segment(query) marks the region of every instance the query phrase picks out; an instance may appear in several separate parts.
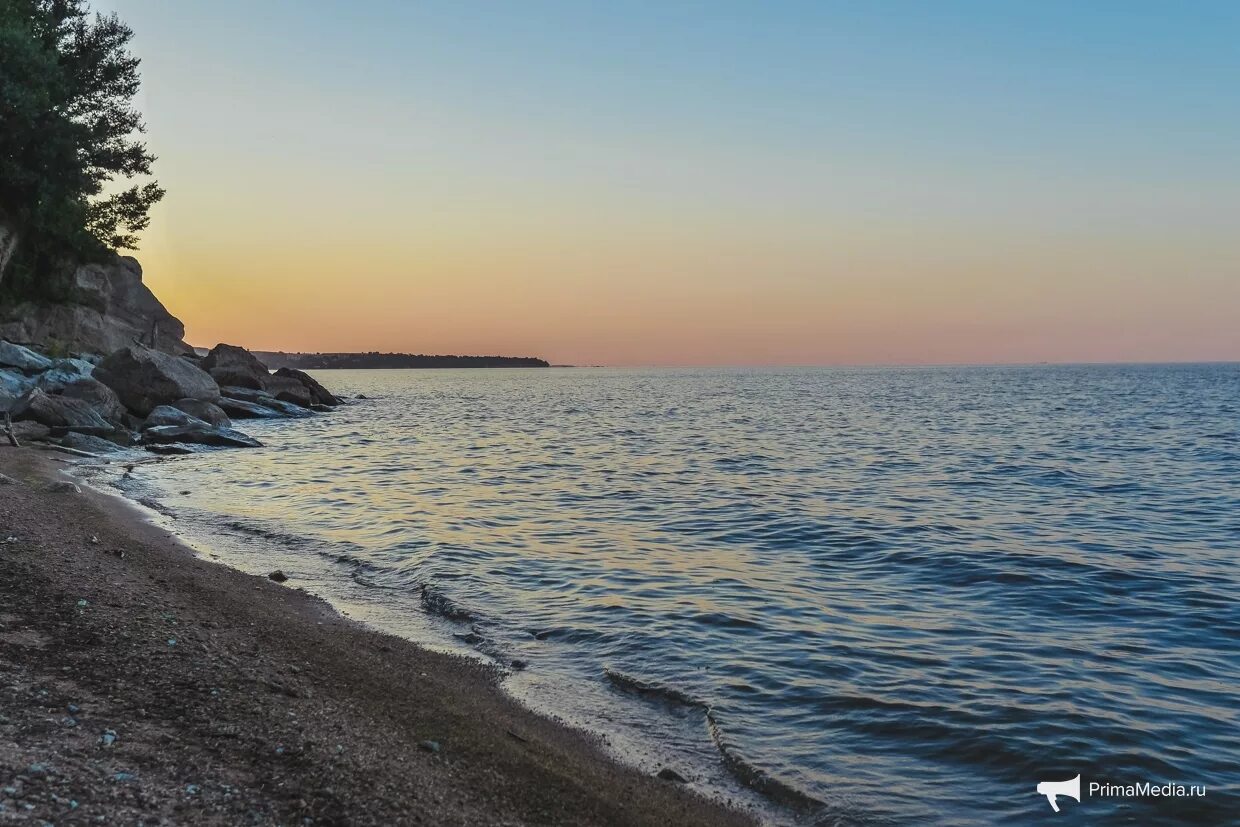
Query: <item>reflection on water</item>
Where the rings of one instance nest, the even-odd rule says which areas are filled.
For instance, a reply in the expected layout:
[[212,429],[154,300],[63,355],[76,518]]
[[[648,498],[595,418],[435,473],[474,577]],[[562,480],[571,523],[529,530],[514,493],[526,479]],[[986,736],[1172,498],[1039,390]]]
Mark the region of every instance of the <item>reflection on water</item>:
[[741,779],[779,800],[806,803],[819,823],[1052,823],[1055,816],[1033,789],[1038,780],[1072,777],[1121,783],[1174,781],[1208,786],[1206,799],[1157,803],[1087,800],[1078,805],[1091,823],[1222,823],[1233,811],[1240,671],[1240,369],[1235,366],[745,370],[574,370],[322,372],[328,387],[372,398],[306,422],[246,424],[269,447],[165,461],[139,472],[189,524],[248,538],[233,545],[255,571],[275,556],[313,587],[404,631],[530,664],[508,680],[515,692],[608,734],[612,745],[655,768],[670,763],[704,787]]

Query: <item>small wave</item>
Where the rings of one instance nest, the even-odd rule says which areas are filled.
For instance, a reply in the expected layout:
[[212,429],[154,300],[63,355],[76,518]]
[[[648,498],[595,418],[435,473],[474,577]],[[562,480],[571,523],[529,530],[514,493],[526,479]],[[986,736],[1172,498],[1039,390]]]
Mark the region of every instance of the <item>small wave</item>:
[[718,752],[725,767],[738,781],[776,803],[799,810],[809,810],[822,808],[825,803],[786,783],[775,778],[741,758],[733,746],[727,743],[715,713],[707,708],[706,713],[707,726],[713,743]]
[[613,669],[605,668],[604,673],[608,680],[617,687],[623,690],[638,694],[655,697],[674,704],[705,709],[709,709],[709,704],[681,690],[636,678]]
[[421,588],[421,601],[427,612],[450,620],[461,622],[468,622],[474,619],[474,615],[469,611],[453,601],[436,588],[428,584],[423,584]]

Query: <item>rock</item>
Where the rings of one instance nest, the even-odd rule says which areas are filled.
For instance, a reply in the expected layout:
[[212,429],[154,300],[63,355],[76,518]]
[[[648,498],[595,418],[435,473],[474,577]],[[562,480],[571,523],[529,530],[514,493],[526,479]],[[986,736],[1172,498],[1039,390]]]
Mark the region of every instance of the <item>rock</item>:
[[186,398],[215,402],[220,398],[219,387],[211,376],[187,360],[138,345],[129,345],[110,354],[95,369],[94,378],[113,389],[126,407],[137,415],[146,416],[156,407]]
[[212,427],[210,423],[193,416],[178,408],[168,405],[160,405],[151,411],[145,420],[140,430],[144,431],[152,427],[163,426],[198,427]]
[[47,370],[52,367],[52,361],[28,348],[6,341],[0,341],[0,366],[11,367],[29,373],[37,373]]
[[283,418],[283,414],[268,406],[223,396],[218,401],[219,407],[229,416],[238,419],[274,419]]
[[520,659],[515,659],[511,661],[511,667],[515,670],[519,671],[524,670],[528,667],[528,662],[524,660]]
[[178,444],[148,444],[143,447],[149,452],[159,455],[185,455],[197,453],[192,447]]
[[169,313],[142,281],[142,268],[134,258],[117,256],[107,262],[82,265],[74,271],[69,287],[68,302],[55,304],[22,303],[0,311],[0,337],[16,341],[49,344],[53,342],[78,352],[111,353],[136,341],[168,353],[193,352],[183,340],[184,325]]
[[669,768],[663,768],[656,774],[659,779],[676,783],[687,783],[688,780],[675,771]]
[[[310,410],[294,403],[279,399],[268,392],[234,386],[226,386],[221,388],[221,395],[227,398],[264,406],[284,416],[293,417],[303,417],[314,416]],[[221,402],[221,407],[228,409]],[[241,417],[228,411],[233,416]],[[281,379],[282,383],[289,380]]]
[[291,403],[307,409],[313,402],[311,392],[309,388],[296,379],[286,376],[273,375],[268,378],[266,385],[266,390],[279,401]]
[[59,393],[64,397],[84,401],[97,411],[107,421],[120,425],[124,423],[126,418],[126,410],[120,399],[112,389],[92,377],[84,377],[64,386]]
[[[103,747],[110,747],[118,740],[118,736],[115,730],[104,730],[99,739],[99,744]],[[126,773],[116,773],[117,780],[123,780],[118,777],[122,775],[129,775],[129,779],[134,776]]]
[[337,410],[334,406],[316,403],[311,405],[309,409],[312,411],[319,413],[329,413]]
[[37,376],[36,385],[47,392],[59,392],[67,385],[91,376],[94,369],[94,365],[83,360],[75,359],[61,359],[54,361],[50,369]]
[[268,574],[268,578],[273,581],[279,583],[284,583],[289,579],[282,570],[275,570]]
[[135,444],[135,435],[130,431],[122,427],[115,427],[110,425],[105,427],[81,426],[72,427],[66,426],[54,426],[49,429],[49,436],[53,439],[62,439],[73,433],[100,438],[108,441],[120,447],[129,447]]
[[57,395],[50,395],[35,387],[16,403],[12,410],[12,419],[34,421],[49,427],[62,426],[73,428],[80,427],[96,427],[108,429],[112,427],[92,406],[83,400]]
[[275,371],[275,376],[291,378],[301,383],[310,392],[312,404],[325,405],[336,406],[341,402],[315,379],[303,371],[286,367],[281,367]]
[[68,481],[54,481],[46,486],[45,490],[50,493],[70,493],[81,494],[81,489],[75,484]]
[[5,395],[14,399],[21,397],[33,386],[33,381],[15,370],[0,370],[0,395]]
[[121,446],[107,439],[93,435],[70,432],[59,440],[59,444],[64,447],[96,454],[112,453],[123,450]]
[[200,400],[186,398],[172,403],[172,407],[182,411],[215,427],[230,427],[231,423],[229,415],[216,404]]
[[219,343],[201,362],[202,369],[210,373],[220,386],[234,386],[259,390],[265,389],[270,373],[266,366],[243,347]]
[[438,741],[430,740],[422,740],[418,746],[423,750],[434,753],[439,753],[441,750],[441,746]]
[[11,477],[7,476],[3,474],[0,474],[0,486],[15,485],[21,484],[16,480]]
[[142,441],[147,444],[191,443],[219,447],[262,447],[260,442],[238,431],[227,428],[217,428],[209,426],[179,426],[169,425],[147,428],[142,435]]

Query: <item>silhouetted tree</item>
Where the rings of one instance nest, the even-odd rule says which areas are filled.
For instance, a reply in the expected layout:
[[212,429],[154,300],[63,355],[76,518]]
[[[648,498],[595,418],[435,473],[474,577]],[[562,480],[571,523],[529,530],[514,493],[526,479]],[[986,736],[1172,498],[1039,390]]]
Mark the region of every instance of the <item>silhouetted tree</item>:
[[123,185],[130,178],[149,175],[154,158],[140,138],[146,127],[132,102],[140,86],[139,62],[127,49],[134,32],[115,15],[92,15],[85,0],[0,0],[0,220],[18,240],[4,283],[7,293],[54,295],[60,269],[66,261],[103,258],[109,251],[136,246],[138,233],[149,225],[148,211],[165,193],[155,181]]

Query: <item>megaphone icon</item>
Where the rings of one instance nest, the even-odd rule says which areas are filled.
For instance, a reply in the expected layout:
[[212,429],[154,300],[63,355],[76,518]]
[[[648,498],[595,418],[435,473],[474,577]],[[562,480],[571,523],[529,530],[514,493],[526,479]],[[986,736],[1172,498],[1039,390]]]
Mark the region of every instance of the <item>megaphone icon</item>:
[[1067,796],[1080,803],[1080,775],[1078,774],[1075,778],[1060,782],[1051,782],[1045,781],[1037,783],[1036,792],[1046,796],[1050,805],[1055,812],[1059,812],[1056,797],[1060,795]]

